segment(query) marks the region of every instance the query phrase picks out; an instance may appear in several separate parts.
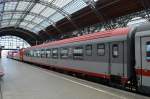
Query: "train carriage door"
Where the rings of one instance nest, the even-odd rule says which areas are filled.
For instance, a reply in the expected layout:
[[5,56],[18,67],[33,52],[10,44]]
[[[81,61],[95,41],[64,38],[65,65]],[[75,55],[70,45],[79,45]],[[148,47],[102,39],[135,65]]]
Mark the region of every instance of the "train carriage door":
[[150,88],[150,37],[142,37],[141,40],[141,67],[136,70],[138,70],[138,74],[139,72],[141,76],[141,82],[142,86],[149,86]]
[[124,74],[124,57],[123,59],[124,55],[124,42],[123,41],[121,42],[112,42],[110,45],[110,73],[111,81],[117,83],[121,83],[121,78]]

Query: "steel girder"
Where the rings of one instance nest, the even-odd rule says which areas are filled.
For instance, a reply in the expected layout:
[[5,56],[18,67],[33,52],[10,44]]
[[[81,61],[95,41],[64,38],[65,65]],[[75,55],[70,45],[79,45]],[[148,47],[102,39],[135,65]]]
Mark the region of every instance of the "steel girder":
[[[103,21],[105,19],[103,15],[99,13],[99,12],[96,8],[96,4],[94,0],[83,0],[89,7],[89,8],[93,9],[92,10],[95,14],[98,19],[101,20],[102,17]],[[101,18],[100,19],[100,17],[101,17]]]

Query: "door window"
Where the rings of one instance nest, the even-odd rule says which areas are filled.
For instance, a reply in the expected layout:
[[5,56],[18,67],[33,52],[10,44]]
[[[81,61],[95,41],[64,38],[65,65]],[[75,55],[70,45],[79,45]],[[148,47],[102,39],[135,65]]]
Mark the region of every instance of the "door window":
[[115,59],[116,58],[119,56],[119,48],[118,44],[114,44],[112,47],[112,55]]
[[147,42],[146,45],[146,60],[150,62],[150,42]]

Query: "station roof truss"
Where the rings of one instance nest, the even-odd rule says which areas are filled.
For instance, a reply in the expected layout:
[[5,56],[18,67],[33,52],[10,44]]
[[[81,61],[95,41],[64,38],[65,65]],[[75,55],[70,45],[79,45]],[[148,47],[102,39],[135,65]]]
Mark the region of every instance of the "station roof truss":
[[52,26],[57,30],[60,31],[58,27],[57,29],[56,22],[57,22],[62,19],[65,18],[72,23],[72,25],[76,28],[78,28],[75,23],[71,20],[71,14],[89,5],[94,8],[93,4],[98,0],[0,0],[0,28],[11,27],[17,27],[25,29],[37,34],[38,34],[38,32],[42,30],[45,31],[45,28],[51,25]]

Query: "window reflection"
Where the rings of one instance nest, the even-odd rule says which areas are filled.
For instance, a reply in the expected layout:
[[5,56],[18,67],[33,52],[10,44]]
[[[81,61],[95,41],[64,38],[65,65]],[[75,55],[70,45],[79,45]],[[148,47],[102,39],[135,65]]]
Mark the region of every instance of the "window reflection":
[[149,61],[150,61],[150,42],[147,42],[146,47],[146,60]]

